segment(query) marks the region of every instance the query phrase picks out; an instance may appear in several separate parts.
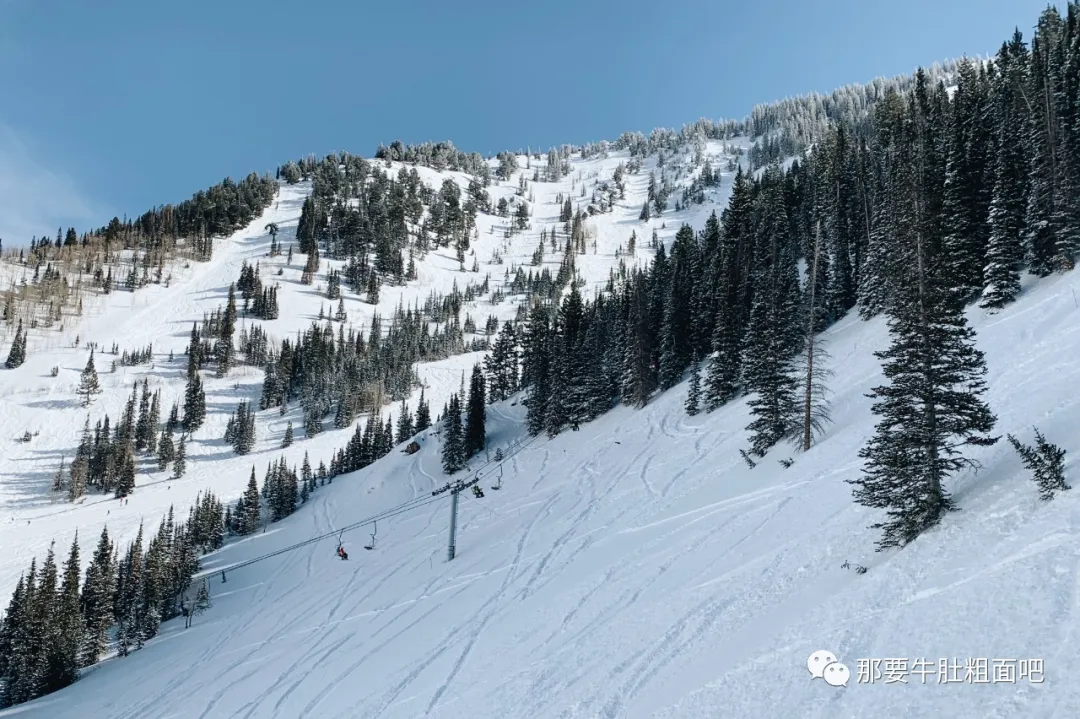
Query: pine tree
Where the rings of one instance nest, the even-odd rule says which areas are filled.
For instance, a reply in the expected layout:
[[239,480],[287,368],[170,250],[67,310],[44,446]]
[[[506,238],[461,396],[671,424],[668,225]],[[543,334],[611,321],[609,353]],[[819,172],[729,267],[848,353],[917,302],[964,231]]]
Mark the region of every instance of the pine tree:
[[83,406],[89,406],[92,402],[94,396],[102,393],[102,391],[94,363],[94,352],[92,349],[91,354],[85,367],[80,376],[80,383],[76,391],[79,396],[83,398]]
[[133,446],[131,442],[125,442],[122,451],[122,455],[120,459],[120,470],[115,491],[115,497],[121,499],[128,496],[134,491],[135,485],[135,466]]
[[5,366],[9,369],[13,369],[19,367],[25,362],[26,356],[26,336],[20,319],[18,323],[15,336],[13,340]]
[[85,628],[80,609],[80,567],[78,537],[76,532],[68,558],[64,565],[62,582],[56,600],[56,607],[51,630],[52,637],[49,644],[47,672],[44,691],[49,692],[58,690],[71,684],[77,679],[80,662],[80,654],[85,634]]
[[454,474],[465,466],[466,459],[465,446],[461,418],[460,401],[458,395],[454,394],[450,399],[447,410],[442,419],[442,461],[443,471],[447,474]]
[[486,438],[485,415],[486,393],[485,380],[480,365],[476,364],[473,368],[470,385],[464,441],[464,452],[467,457],[471,457],[484,448]]
[[1035,426],[1036,448],[1022,444],[1011,434],[1007,435],[1007,439],[1021,457],[1025,465],[1032,473],[1032,478],[1040,490],[1040,499],[1046,501],[1053,500],[1055,492],[1071,490],[1064,477],[1064,459],[1066,452],[1058,446],[1048,443],[1040,431]]
[[185,432],[190,433],[198,429],[205,419],[206,410],[205,395],[200,375],[196,372],[190,377],[185,390],[184,413],[182,425]]
[[255,474],[255,468],[253,464],[247,488],[243,496],[243,514],[237,517],[239,528],[238,533],[242,535],[250,534],[258,530],[261,522],[260,495]]
[[56,473],[53,478],[51,489],[51,491],[56,492],[63,491],[67,482],[67,475],[65,459],[63,456],[61,462]]
[[797,384],[792,374],[792,358],[798,347],[797,311],[799,299],[797,268],[789,236],[782,184],[775,167],[767,171],[765,181],[768,185],[762,196],[762,214],[753,277],[756,289],[751,310],[743,363],[743,373],[746,389],[754,394],[748,402],[754,420],[746,427],[751,433],[751,454],[761,457],[780,440],[791,437],[798,427],[798,409],[795,395]]
[[80,666],[88,666],[96,663],[108,647],[108,630],[113,622],[113,601],[116,577],[113,561],[113,545],[108,536],[107,529],[103,528],[91,562],[86,571],[86,577],[81,602],[85,631],[85,635],[81,651]]
[[698,414],[701,400],[700,371],[700,358],[695,350],[695,353],[690,368],[690,375],[687,396],[685,406],[686,411],[689,416],[693,416]]
[[877,549],[907,545],[955,507],[944,485],[949,476],[965,467],[978,467],[978,463],[962,454],[963,445],[992,445],[997,438],[987,437],[997,420],[980,396],[986,391],[984,355],[974,346],[974,334],[941,275],[923,231],[925,210],[911,176],[912,165],[901,163],[894,171],[900,174],[897,199],[906,222],[897,225],[908,229],[895,237],[898,259],[888,326],[892,340],[891,348],[874,354],[883,361],[883,371],[890,384],[874,388],[872,412],[880,418],[873,438],[859,453],[866,462],[863,477],[846,481],[857,486],[853,493],[858,504],[886,510],[886,519],[872,526],[884,530]]
[[180,440],[175,449],[175,456],[173,462],[173,478],[176,479],[182,478],[186,471],[186,449],[187,433],[181,435]]
[[429,406],[424,397],[424,390],[422,389],[418,402],[415,423],[415,432],[418,433],[422,432],[431,426],[430,410]]
[[399,415],[397,429],[397,444],[400,444],[410,439],[415,433],[413,422],[409,409],[404,400],[402,400],[401,409]]
[[158,448],[157,459],[158,469],[163,471],[175,458],[176,452],[171,433],[166,429],[162,431],[158,444]]
[[217,376],[221,377],[226,375],[232,366],[234,355],[233,339],[237,314],[235,298],[235,284],[231,283],[229,287],[225,312],[222,317],[216,352],[217,366]]
[[293,431],[293,426],[290,420],[287,425],[284,437],[281,446],[283,449],[288,447],[292,444],[294,440]]
[[1011,43],[1003,45],[996,58],[998,70],[995,87],[995,108],[998,131],[994,170],[992,198],[989,211],[990,232],[986,265],[983,271],[984,293],[979,307],[993,310],[998,309],[1015,300],[1020,291],[1020,272],[1024,259],[1025,218],[1030,184],[1025,138],[1026,109],[1023,104],[1023,84],[1026,80],[1026,51],[1018,32]]

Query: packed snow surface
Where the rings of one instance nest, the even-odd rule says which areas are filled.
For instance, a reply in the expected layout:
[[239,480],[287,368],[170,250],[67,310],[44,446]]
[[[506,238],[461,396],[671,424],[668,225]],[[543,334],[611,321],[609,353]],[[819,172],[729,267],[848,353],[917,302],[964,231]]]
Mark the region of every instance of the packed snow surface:
[[[445,483],[436,433],[427,432],[416,455],[395,452],[361,471],[335,479],[292,516],[203,559],[214,605],[188,629],[175,620],[132,658],[103,660],[71,687],[0,716],[141,719],[239,717],[401,718],[614,717],[1074,717],[1080,709],[1080,492],[1068,492],[1045,504],[1008,443],[972,450],[985,469],[959,476],[950,488],[961,509],[902,551],[874,553],[876,512],[854,505],[848,481],[861,472],[857,452],[874,430],[867,392],[884,381],[874,352],[889,344],[884,319],[864,323],[852,314],[823,335],[833,363],[833,423],[820,443],[804,454],[778,446],[751,470],[738,455],[747,444],[745,399],[692,418],[684,412],[685,384],[658,397],[641,411],[623,407],[553,439],[523,435],[521,397],[488,408],[489,453],[501,448],[508,458],[500,465],[479,456],[461,479],[481,468],[485,498],[460,495],[456,559],[446,561],[451,496],[430,494]],[[997,431],[1031,442],[1033,424],[1070,452],[1066,472],[1071,476],[1080,416],[1080,312],[1076,273],[1028,284],[1020,301],[996,315],[969,310],[990,370],[987,399],[999,418]],[[221,452],[219,460],[193,463],[193,476],[149,491],[144,476],[127,507],[93,495],[82,507],[29,505],[1,531],[5,588],[34,554],[63,529],[94,539],[103,521],[129,535],[142,515],[154,525],[172,495],[181,507],[200,489],[226,486],[231,500],[244,485],[253,457],[236,458],[208,442],[202,453]],[[177,320],[164,329],[182,349],[200,292],[220,296],[239,271],[240,255],[217,276],[194,275],[175,301]],[[828,650],[851,670],[848,686],[833,687],[809,673],[806,659],[817,650]],[[337,558],[335,531],[409,502],[405,510],[378,523],[375,550],[364,551],[374,527],[359,527],[340,535],[350,560]],[[332,432],[287,450],[291,462],[307,450],[321,459],[347,435]],[[1,429],[9,435],[23,430],[22,404],[6,399]],[[274,414],[259,422],[266,443],[256,471],[279,454],[266,430],[285,422]],[[136,293],[125,326],[160,324],[159,317],[138,315],[144,295]],[[882,659],[882,677],[859,682],[860,660]],[[229,571],[229,567],[322,535],[326,539]],[[965,682],[964,663],[989,664],[987,682]],[[1013,660],[1015,681],[994,681],[994,660]],[[444,384],[453,392],[471,359],[457,358]],[[302,190],[285,188],[278,212],[302,201]],[[84,413],[63,408],[78,419],[54,429],[77,437]],[[884,673],[886,659],[905,659],[908,672]],[[112,310],[95,319],[99,333],[118,319]],[[67,407],[71,393],[33,400]],[[4,500],[16,516],[20,498],[7,488]],[[71,379],[82,366],[73,360],[61,370]],[[273,210],[249,234],[257,242]],[[1042,675],[1019,677],[1019,668],[1042,668]],[[108,408],[116,415],[129,383]],[[15,461],[31,462],[32,444]],[[253,369],[246,393],[261,379]]]

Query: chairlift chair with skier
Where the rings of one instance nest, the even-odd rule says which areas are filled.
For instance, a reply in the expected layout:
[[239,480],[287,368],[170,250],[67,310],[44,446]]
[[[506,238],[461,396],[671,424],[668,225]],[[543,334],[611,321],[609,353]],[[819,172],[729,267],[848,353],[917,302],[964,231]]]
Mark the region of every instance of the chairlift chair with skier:
[[339,538],[336,553],[343,561],[348,559],[348,555],[344,548],[341,540],[344,530],[339,533]]

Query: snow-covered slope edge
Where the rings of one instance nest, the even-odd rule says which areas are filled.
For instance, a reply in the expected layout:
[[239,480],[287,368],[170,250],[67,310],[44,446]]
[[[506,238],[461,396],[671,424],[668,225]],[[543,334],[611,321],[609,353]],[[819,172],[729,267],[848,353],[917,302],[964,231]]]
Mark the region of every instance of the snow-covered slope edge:
[[[667,392],[642,411],[620,408],[575,432],[535,441],[505,464],[503,489],[461,499],[457,560],[445,562],[449,502],[440,501],[379,524],[377,550],[364,552],[365,530],[344,535],[350,561],[337,560],[332,539],[212,579],[213,608],[186,631],[173,622],[132,661],[105,661],[68,689],[17,709],[26,717],[480,717],[798,717],[1065,716],[1078,705],[1076,619],[1080,590],[1080,496],[1072,491],[1045,505],[1006,442],[978,451],[985,470],[955,482],[959,512],[900,552],[873,554],[875,513],[853,504],[846,480],[860,472],[856,452],[873,430],[866,391],[883,380],[873,352],[888,343],[884,323],[848,317],[824,334],[837,367],[832,425],[822,443],[783,470],[781,447],[750,471],[736,453],[745,443],[746,408],[742,401],[692,419],[684,416],[682,390]],[[1080,420],[1080,397],[1075,392],[1080,329],[1074,295],[1080,277],[1074,272],[1033,285],[1019,302],[997,315],[969,311],[990,369],[988,400],[1000,417],[997,430],[1029,439],[1032,422],[1075,455],[1072,430]],[[312,507],[206,560],[210,572],[337,528],[440,486],[438,439],[429,435],[417,456],[394,454],[316,494]],[[908,674],[908,684],[855,683],[859,658],[947,659],[1043,659],[1046,681],[954,686]],[[810,679],[805,659],[816,649],[829,649],[852,668],[852,684],[838,689]],[[518,432],[521,407],[501,405],[490,409],[490,446],[506,446]],[[841,568],[845,561],[869,567],[864,576]]]

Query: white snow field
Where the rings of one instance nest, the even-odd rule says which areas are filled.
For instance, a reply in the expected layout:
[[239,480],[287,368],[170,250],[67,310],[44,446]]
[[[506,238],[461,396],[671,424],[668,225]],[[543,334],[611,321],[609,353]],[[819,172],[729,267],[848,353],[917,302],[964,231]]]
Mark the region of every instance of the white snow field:
[[[622,407],[575,432],[523,442],[504,464],[502,490],[461,495],[457,559],[445,561],[450,499],[445,495],[379,524],[376,550],[364,551],[368,527],[344,534],[349,561],[336,558],[334,536],[211,579],[214,606],[186,631],[175,621],[130,659],[104,661],[70,688],[14,710],[26,717],[483,717],[1072,717],[1077,708],[1080,494],[1071,491],[1043,504],[1006,442],[978,451],[987,469],[952,486],[961,509],[904,550],[874,554],[873,512],[853,505],[845,482],[860,471],[856,451],[873,429],[866,392],[882,378],[871,351],[887,342],[884,322],[847,318],[825,334],[836,365],[835,423],[823,441],[783,470],[779,448],[751,471],[736,453],[745,443],[745,401],[688,419],[678,388],[638,411]],[[1075,454],[1080,313],[1072,297],[1080,278],[1074,273],[1037,284],[1014,306],[992,317],[971,311],[991,370],[989,400],[1000,416],[999,428],[1029,440],[1032,421]],[[319,491],[305,508],[262,534],[229,546],[204,561],[209,572],[315,537],[428,493],[443,484],[435,436],[413,457],[396,453]],[[858,658],[948,659],[1042,659],[1043,676],[978,684],[907,675],[908,683],[856,683]],[[825,648],[851,667],[850,685],[836,688],[809,676],[806,657]],[[491,448],[520,440],[520,404],[489,409]],[[862,576],[840,567],[846,560],[870,568]]]
[[[88,415],[91,427],[107,414],[115,425],[136,382],[148,379],[151,390],[162,389],[162,422],[174,401],[182,401],[186,378],[186,349],[192,325],[225,304],[229,284],[238,280],[242,264],[259,262],[263,286],[279,285],[280,318],[273,321],[239,318],[237,332],[260,323],[274,345],[309,328],[323,310],[332,318],[338,302],[325,299],[326,273],[345,264],[325,259],[313,286],[299,283],[306,255],[267,257],[271,240],[265,226],[276,222],[282,247],[293,246],[302,203],[311,190],[310,183],[281,186],[279,196],[259,218],[230,238],[216,240],[211,261],[172,268],[169,286],[151,285],[134,293],[119,290],[104,296],[87,296],[83,317],[65,316],[62,328],[30,330],[27,363],[14,370],[0,369],[0,548],[0,611],[33,556],[43,557],[52,539],[64,555],[77,531],[85,565],[104,525],[120,547],[134,539],[141,521],[154,531],[172,504],[183,517],[199,492],[212,491],[223,501],[235,502],[245,488],[253,463],[261,480],[267,464],[283,456],[298,468],[306,451],[314,468],[347,442],[354,429],[335,430],[328,420],[326,433],[304,440],[300,408],[281,416],[276,408],[257,413],[256,446],[248,456],[237,457],[223,438],[226,422],[241,400],[259,400],[264,374],[260,367],[239,366],[222,379],[204,372],[208,418],[187,446],[187,474],[178,482],[147,458],[137,467],[136,490],[125,505],[91,490],[76,506],[48,490],[63,456],[70,465]],[[481,284],[489,274],[491,289],[500,288],[510,267],[557,272],[564,253],[547,251],[541,268],[529,265],[542,231],[560,225],[558,196],[571,196],[575,207],[588,205],[595,183],[610,180],[615,168],[630,157],[625,151],[585,160],[575,157],[571,174],[558,182],[531,182],[533,171],[521,155],[519,173],[487,188],[493,202],[514,195],[523,173],[535,198],[530,229],[504,240],[505,218],[479,213],[473,248],[480,272],[461,272],[452,248],[443,248],[417,260],[418,279],[400,287],[382,285],[378,305],[370,305],[342,286],[349,326],[367,337],[374,314],[379,313],[385,333],[397,307],[421,306],[430,295]],[[683,221],[700,228],[709,214],[726,206],[733,173],[726,170],[732,148],[747,142],[742,138],[726,143],[708,141],[705,154],[723,175],[721,186],[708,191],[706,203],[643,222],[638,217],[656,157],[647,160],[639,174],[626,176],[626,197],[610,212],[587,219],[588,253],[575,258],[589,297],[601,288],[618,262],[645,264],[653,254],[647,244],[654,228],[668,245]],[[473,352],[418,366],[433,418],[484,354]],[[154,364],[109,369],[114,356],[97,351],[95,361],[104,391],[87,411],[74,392],[89,355],[86,342],[131,351],[153,344]],[[521,296],[509,296],[496,306],[484,294],[463,305],[461,319],[470,314],[482,332],[487,315],[513,320]],[[469,175],[417,166],[421,179],[437,191],[447,177],[455,180],[465,192]],[[668,154],[668,170],[683,187],[698,173],[683,156]],[[0,262],[0,288],[33,275],[22,267]],[[0,322],[0,350],[5,358],[15,329]],[[288,450],[279,449],[290,419],[298,440]],[[374,163],[394,177],[402,163]],[[632,259],[624,248],[633,231],[638,238]],[[400,403],[384,407],[384,416],[398,417]],[[407,403],[415,412],[419,388]],[[27,432],[37,435],[28,443],[17,441]],[[498,251],[503,264],[490,263]]]
[[[484,499],[460,495],[456,559],[446,562],[451,497],[430,492],[444,485],[436,436],[428,432],[415,456],[395,452],[358,473],[335,478],[292,516],[203,559],[214,605],[188,629],[177,619],[131,658],[103,660],[68,689],[0,713],[0,717],[147,719],[240,717],[261,718],[774,717],[1074,717],[1080,709],[1080,491],[1044,503],[1006,440],[973,453],[986,467],[951,484],[961,510],[903,550],[873,553],[875,512],[853,504],[848,483],[861,470],[857,452],[874,430],[867,391],[884,381],[874,351],[888,345],[885,322],[848,316],[824,335],[835,371],[832,424],[820,443],[803,455],[779,446],[751,470],[737,452],[747,446],[745,399],[692,419],[684,412],[685,384],[659,397],[641,411],[621,407],[575,432],[529,440],[522,432],[523,407],[511,401],[488,408],[489,447],[506,452],[500,491],[494,462],[483,469]],[[2,501],[14,518],[0,528],[0,587],[6,593],[33,554],[42,555],[52,536],[61,550],[77,528],[86,553],[105,522],[125,542],[143,517],[153,528],[171,500],[182,510],[201,488],[234,500],[255,462],[260,477],[287,419],[260,412],[258,452],[237,459],[217,439],[227,411],[261,382],[261,373],[208,383],[209,423],[185,479],[169,482],[143,474],[127,507],[94,495],[78,506],[48,504],[47,485],[62,450],[71,451],[85,416],[69,390],[86,354],[57,346],[65,388],[48,389],[47,359],[1,375],[0,437],[15,436],[33,421],[41,436],[3,455]],[[1072,474],[1080,415],[1080,312],[1076,272],[1026,284],[1022,299],[997,315],[969,310],[990,369],[988,401],[999,417],[998,429],[1030,443],[1033,423],[1069,452],[1067,474]],[[84,337],[135,347],[155,338],[155,352],[181,351],[192,320],[220,302],[242,259],[263,251],[262,225],[276,218],[294,223],[304,188],[283,188],[279,208],[218,249],[213,262],[172,285],[133,295],[112,295],[113,307],[85,320]],[[905,682],[858,683],[859,659],[928,660],[932,674],[905,674]],[[436,412],[475,357],[464,356],[425,372]],[[843,688],[810,677],[806,658],[826,649],[850,667],[851,681]],[[348,437],[345,430],[298,442],[285,453],[293,463],[308,449],[315,463]],[[365,552],[372,527],[358,527],[340,536],[351,558],[339,561],[335,531],[404,505],[404,510],[378,523],[376,549]],[[117,415],[135,376],[101,374],[110,391],[99,402]],[[989,664],[987,682],[963,682],[965,661]],[[994,681],[994,660],[1013,660],[1015,681]],[[306,325],[283,300],[281,333]],[[228,572],[228,568],[328,533],[323,539]],[[176,396],[180,362],[161,380]]]

